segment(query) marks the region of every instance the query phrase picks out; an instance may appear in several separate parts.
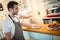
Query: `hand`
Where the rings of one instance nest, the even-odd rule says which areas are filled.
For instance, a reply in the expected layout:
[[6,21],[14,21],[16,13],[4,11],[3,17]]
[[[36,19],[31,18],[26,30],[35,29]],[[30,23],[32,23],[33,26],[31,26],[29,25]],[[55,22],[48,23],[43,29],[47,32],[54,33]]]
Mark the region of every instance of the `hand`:
[[41,27],[37,25],[39,24],[33,24],[32,23],[31,28],[39,28]]

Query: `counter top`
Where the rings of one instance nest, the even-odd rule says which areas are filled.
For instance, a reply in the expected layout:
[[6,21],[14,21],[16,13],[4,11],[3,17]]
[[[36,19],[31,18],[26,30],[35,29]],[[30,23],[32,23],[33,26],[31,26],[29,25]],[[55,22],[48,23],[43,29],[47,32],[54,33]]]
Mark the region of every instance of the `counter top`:
[[40,28],[34,29],[22,26],[24,27],[21,28],[25,31],[28,31],[33,32],[46,34],[53,35],[60,36],[60,30],[54,30],[56,31],[48,30],[47,28],[48,24],[41,24],[38,26],[42,26]]

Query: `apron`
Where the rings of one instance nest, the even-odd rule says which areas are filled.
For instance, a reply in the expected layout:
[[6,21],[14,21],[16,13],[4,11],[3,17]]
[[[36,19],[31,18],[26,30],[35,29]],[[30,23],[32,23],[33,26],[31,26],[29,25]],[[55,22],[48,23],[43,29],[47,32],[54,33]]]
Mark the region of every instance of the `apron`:
[[22,28],[21,27],[20,22],[15,22],[10,16],[9,14],[9,16],[13,22],[15,26],[15,33],[12,39],[13,40],[25,40],[23,34]]

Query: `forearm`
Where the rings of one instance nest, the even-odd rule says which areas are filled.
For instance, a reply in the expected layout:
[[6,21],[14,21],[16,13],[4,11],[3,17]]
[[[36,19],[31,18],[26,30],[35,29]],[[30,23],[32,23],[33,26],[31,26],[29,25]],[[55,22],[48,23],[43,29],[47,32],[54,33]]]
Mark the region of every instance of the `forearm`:
[[33,24],[21,22],[21,25],[29,28],[38,27],[40,25],[38,24]]
[[32,25],[33,24],[27,23],[25,23],[21,22],[21,25],[27,27],[31,27]]
[[5,33],[6,37],[6,40],[12,40],[11,37],[11,33],[9,32],[10,33]]

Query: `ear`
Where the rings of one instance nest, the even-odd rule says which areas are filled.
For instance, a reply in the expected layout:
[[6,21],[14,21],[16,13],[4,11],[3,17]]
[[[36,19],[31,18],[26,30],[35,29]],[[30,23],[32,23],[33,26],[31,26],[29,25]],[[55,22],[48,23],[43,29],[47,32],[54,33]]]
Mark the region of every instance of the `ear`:
[[12,11],[12,8],[9,8],[9,11]]

